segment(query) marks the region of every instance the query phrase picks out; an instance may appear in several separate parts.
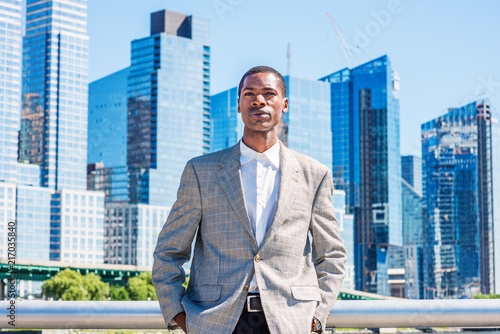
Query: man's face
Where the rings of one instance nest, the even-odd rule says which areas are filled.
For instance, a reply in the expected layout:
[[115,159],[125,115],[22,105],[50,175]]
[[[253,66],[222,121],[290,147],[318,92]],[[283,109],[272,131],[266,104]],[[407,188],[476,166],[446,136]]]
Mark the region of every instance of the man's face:
[[288,99],[282,95],[278,80],[274,74],[270,73],[256,73],[245,78],[238,103],[238,111],[242,116],[242,120],[245,125],[245,131],[258,132],[277,132],[277,126],[281,118],[281,113],[287,112],[288,108]]

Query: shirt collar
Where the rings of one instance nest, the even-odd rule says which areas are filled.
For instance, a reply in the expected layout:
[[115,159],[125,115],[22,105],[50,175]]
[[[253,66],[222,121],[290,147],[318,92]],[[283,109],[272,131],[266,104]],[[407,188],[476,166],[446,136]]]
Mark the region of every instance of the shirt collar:
[[240,164],[243,165],[255,159],[259,154],[265,156],[269,161],[275,168],[279,168],[280,164],[280,146],[278,141],[271,147],[267,150],[261,154],[252,149],[242,142],[244,141],[240,139]]

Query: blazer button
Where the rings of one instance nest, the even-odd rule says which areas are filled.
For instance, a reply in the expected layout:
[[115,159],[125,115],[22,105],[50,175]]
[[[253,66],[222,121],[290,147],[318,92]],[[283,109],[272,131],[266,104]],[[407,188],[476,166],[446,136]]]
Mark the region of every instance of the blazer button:
[[246,292],[248,292],[249,288],[248,284],[247,286],[246,284],[243,291]]
[[259,255],[256,255],[254,259],[256,263],[257,262],[260,262],[261,258]]

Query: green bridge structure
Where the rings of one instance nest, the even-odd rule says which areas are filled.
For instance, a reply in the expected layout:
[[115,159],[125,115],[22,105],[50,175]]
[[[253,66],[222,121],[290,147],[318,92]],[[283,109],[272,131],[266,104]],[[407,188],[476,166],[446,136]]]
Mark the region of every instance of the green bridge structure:
[[[0,300],[4,299],[3,293],[5,286],[5,281],[14,278],[17,280],[34,281],[44,281],[54,276],[58,273],[68,268],[76,271],[84,275],[90,273],[100,276],[103,282],[124,286],[127,282],[129,278],[137,276],[143,272],[150,271],[150,268],[131,265],[103,264],[77,264],[54,261],[40,261],[16,260],[12,266],[7,259],[0,259]],[[338,299],[345,300],[370,300],[401,299],[397,298],[354,290],[341,289]]]

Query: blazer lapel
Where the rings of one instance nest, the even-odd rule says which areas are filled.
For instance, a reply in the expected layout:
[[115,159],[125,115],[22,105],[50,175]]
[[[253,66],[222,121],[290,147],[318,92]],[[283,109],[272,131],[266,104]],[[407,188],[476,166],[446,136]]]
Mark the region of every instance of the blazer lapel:
[[243,192],[240,171],[240,155],[239,142],[227,151],[223,156],[219,162],[220,170],[216,173],[220,184],[231,206],[245,229],[251,236],[257,248],[257,244],[248,213],[246,204]]
[[288,216],[294,202],[296,195],[299,190],[299,185],[298,183],[300,166],[291,152],[280,142],[280,184],[277,207],[273,220],[268,228],[263,241],[258,250],[262,249],[268,241],[283,223]]

